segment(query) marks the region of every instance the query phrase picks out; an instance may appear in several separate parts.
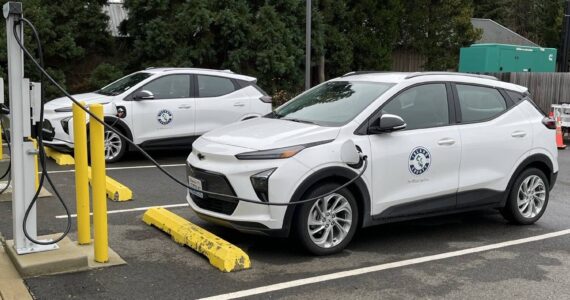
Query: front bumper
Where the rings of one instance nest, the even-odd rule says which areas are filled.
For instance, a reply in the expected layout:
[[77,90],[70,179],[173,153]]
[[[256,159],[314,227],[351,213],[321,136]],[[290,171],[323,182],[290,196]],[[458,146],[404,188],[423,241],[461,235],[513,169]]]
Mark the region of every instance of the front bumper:
[[59,151],[65,152],[69,152],[73,151],[73,140],[69,132],[70,129],[64,130],[61,120],[70,116],[66,115],[60,116],[58,114],[57,118],[45,118],[43,126],[47,130],[53,130],[55,134],[53,140],[49,141],[44,139],[44,144]]
[[[192,152],[188,158],[189,174],[195,174],[196,170],[202,174],[196,176],[204,182],[203,189],[209,191],[259,201],[260,204],[252,203],[225,198],[207,196],[199,197],[188,192],[187,200],[192,210],[199,216],[207,221],[239,230],[243,232],[277,236],[287,236],[290,226],[287,218],[293,210],[286,206],[274,206],[262,205],[250,181],[250,176],[269,169],[276,168],[269,180],[269,202],[288,203],[300,180],[309,170],[302,164],[294,158],[278,160],[239,160],[233,155],[253,150],[234,146],[213,144],[199,139],[194,143]],[[195,153],[201,153],[205,158],[199,159]],[[209,177],[205,179],[204,174]]]

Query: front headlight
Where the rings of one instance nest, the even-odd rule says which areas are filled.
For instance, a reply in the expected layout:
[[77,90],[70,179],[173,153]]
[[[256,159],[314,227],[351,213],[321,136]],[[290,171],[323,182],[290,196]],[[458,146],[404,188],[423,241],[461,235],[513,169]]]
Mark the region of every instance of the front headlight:
[[276,169],[274,168],[252,175],[250,178],[253,187],[259,199],[264,202],[268,202],[268,182],[269,178],[273,173]]
[[67,117],[61,120],[60,122],[65,133],[68,134],[69,134],[69,122],[72,117],[70,116],[71,117]]
[[242,153],[235,155],[237,159],[242,160],[255,160],[278,159],[283,159],[293,157],[304,149],[331,142],[333,140],[326,140],[328,141],[323,141],[293,146],[274,149],[257,151],[249,152]]

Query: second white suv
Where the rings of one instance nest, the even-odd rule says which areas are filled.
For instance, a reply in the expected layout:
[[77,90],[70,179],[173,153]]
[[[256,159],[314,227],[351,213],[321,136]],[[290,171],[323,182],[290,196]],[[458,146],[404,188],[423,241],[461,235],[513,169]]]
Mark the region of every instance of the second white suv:
[[[228,71],[186,68],[152,68],[128,75],[93,93],[74,95],[77,100],[86,102],[86,104],[97,103],[105,104],[105,122],[112,125],[136,143],[146,148],[181,146],[188,146],[201,134],[233,122],[263,116],[272,110],[272,98],[256,85],[256,78],[238,74]],[[52,141],[45,141],[45,145],[62,150],[69,150],[73,148],[71,101],[64,97],[47,102],[45,106],[45,119],[44,126],[49,131],[54,131],[55,135]],[[128,149],[128,144],[112,131],[105,131],[105,149],[107,162],[118,162]]]
[[[234,124],[209,132],[195,141],[187,162],[189,184],[195,188],[218,193],[211,195],[194,190],[189,191],[187,198],[192,209],[203,219],[247,232],[286,236],[293,232],[308,250],[316,254],[328,254],[340,251],[348,244],[357,229],[378,224],[485,208],[497,208],[510,221],[520,224],[533,224],[543,215],[558,174],[557,151],[555,140],[555,122],[544,115],[532,101],[526,88],[484,76],[452,73],[350,73],[342,77],[324,83],[309,90],[278,108],[269,116]],[[316,201],[288,206],[269,206],[270,203],[284,204],[326,195]],[[223,195],[236,196],[254,201],[254,203],[232,199]],[[358,160],[358,152],[367,158],[367,169],[363,160]],[[362,176],[344,188],[342,187],[362,172]]]

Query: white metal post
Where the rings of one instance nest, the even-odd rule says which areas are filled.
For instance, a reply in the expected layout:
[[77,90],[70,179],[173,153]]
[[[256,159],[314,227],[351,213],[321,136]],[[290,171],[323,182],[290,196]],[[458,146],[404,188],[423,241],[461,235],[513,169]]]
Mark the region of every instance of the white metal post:
[[[24,215],[35,193],[35,167],[34,160],[35,148],[31,140],[30,91],[31,86],[29,80],[24,78],[24,54],[15,38],[13,29],[22,16],[22,2],[7,2],[2,9],[6,19],[9,92],[10,116],[11,170],[13,192],[12,193],[13,229],[14,248],[18,254],[22,254],[57,249],[57,245],[50,245],[46,246],[34,244],[24,235],[23,226]],[[30,212],[27,222],[27,232],[31,238],[37,239],[36,224],[36,210],[34,206]],[[20,25],[16,32],[23,45],[23,29]]]

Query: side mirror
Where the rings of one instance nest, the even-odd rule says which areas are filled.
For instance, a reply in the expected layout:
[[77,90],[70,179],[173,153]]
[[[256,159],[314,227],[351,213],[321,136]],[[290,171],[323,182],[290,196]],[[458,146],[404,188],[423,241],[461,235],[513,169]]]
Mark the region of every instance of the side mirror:
[[383,114],[378,118],[374,119],[371,123],[368,129],[368,134],[378,134],[397,131],[402,130],[406,128],[406,124],[403,119],[399,116],[390,114]]
[[135,92],[135,94],[133,96],[133,100],[137,101],[144,100],[150,100],[154,99],[154,96],[150,91],[146,90],[142,90]]

